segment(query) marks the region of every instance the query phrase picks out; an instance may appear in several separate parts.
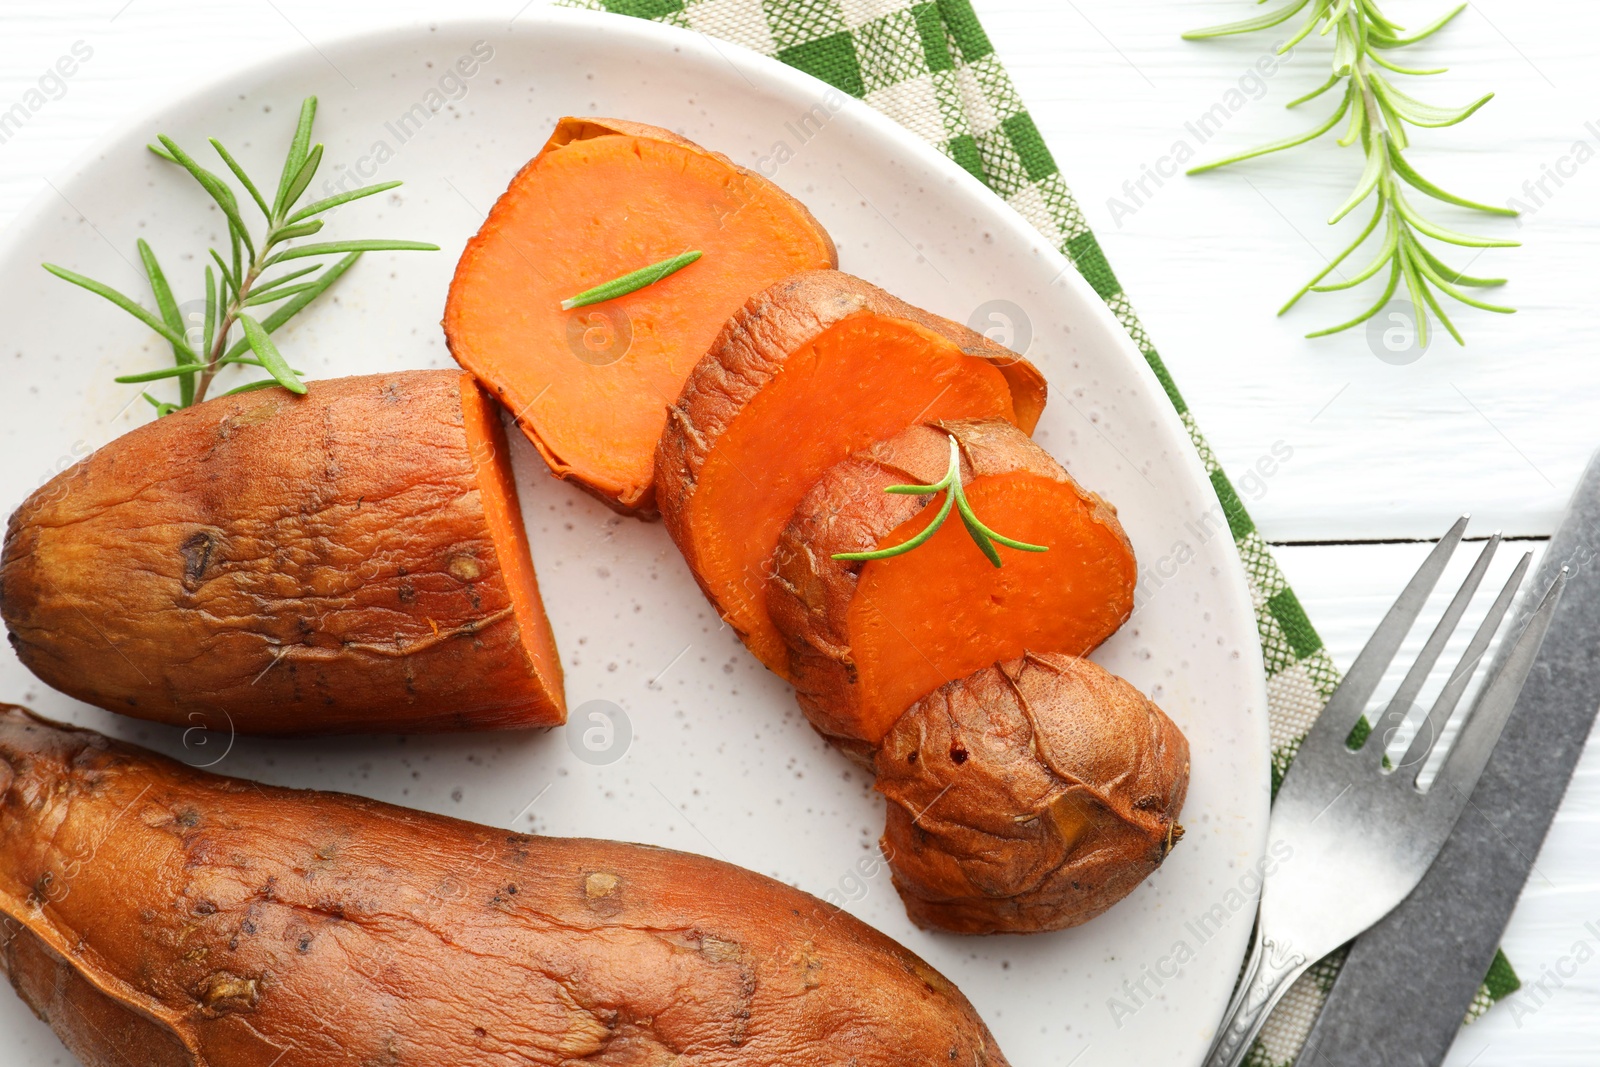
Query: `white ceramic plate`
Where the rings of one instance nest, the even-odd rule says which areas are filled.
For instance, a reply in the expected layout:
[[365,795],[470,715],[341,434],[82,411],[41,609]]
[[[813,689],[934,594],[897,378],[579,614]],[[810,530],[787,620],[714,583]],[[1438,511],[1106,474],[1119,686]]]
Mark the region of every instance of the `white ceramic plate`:
[[[171,352],[119,311],[44,274],[38,262],[55,261],[142,295],[133,244],[149,238],[184,298],[198,294],[205,246],[221,242],[220,217],[190,180],[143,149],[158,130],[208,157],[204,137],[218,135],[258,176],[274,179],[302,96],[318,94],[326,176],[355,167],[363,181],[405,179],[397,193],[343,209],[328,234],[432,239],[443,252],[369,255],[323,305],[279,337],[292,362],[316,377],[451,365],[438,324],[455,257],[517,168],[536,152],[561,114],[619,115],[669,127],[767,173],[806,202],[838,241],[842,267],[946,316],[1000,327],[1050,377],[1051,401],[1035,436],[1082,481],[1117,504],[1145,574],[1137,614],[1095,657],[1154,697],[1186,731],[1194,754],[1184,842],[1147,885],[1090,925],[1053,935],[972,939],[924,934],[910,925],[874,851],[884,810],[869,781],[810,732],[785,685],[758,666],[707,606],[661,527],[623,519],[548,475],[519,437],[514,458],[540,579],[565,660],[570,705],[607,700],[625,710],[632,740],[609,765],[582,760],[568,742],[593,722],[545,734],[270,741],[137,724],[71,701],[36,682],[6,649],[0,656],[0,696],[235,774],[290,785],[343,790],[519,830],[643,841],[722,857],[832,899],[913,948],[961,985],[1016,1065],[1198,1064],[1234,979],[1250,926],[1251,870],[1263,848],[1269,794],[1264,678],[1249,593],[1217,503],[1182,425],[1144,361],[1094,293],[1018,214],[910,132],[781,64],[695,34],[618,17],[547,11],[506,25],[463,23],[365,36],[274,62],[195,92],[108,141],[22,215],[0,247],[0,322],[4,323],[0,501],[8,510],[51,474],[152,414],[114,374],[165,365]],[[0,995],[0,1067],[32,1067],[66,1061],[54,1037],[9,993]],[[478,48],[471,78],[451,72]]]

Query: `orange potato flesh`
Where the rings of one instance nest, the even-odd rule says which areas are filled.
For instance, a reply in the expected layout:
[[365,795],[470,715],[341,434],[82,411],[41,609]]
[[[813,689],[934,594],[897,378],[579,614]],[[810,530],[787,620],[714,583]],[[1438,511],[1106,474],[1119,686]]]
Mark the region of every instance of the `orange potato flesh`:
[[[849,629],[863,700],[859,737],[876,744],[910,704],[948,682],[1033,649],[1077,657],[1092,651],[1126,620],[1132,609],[1137,567],[1120,529],[1097,521],[1095,504],[1053,480],[1028,473],[976,479],[964,488],[975,514],[991,529],[1022,542],[1049,546],[1048,553],[1030,553],[997,546],[1004,566],[993,568],[954,514],[924,545],[902,556],[865,563],[849,613]],[[925,528],[936,508],[932,506],[888,536],[878,548],[901,543]]]
[[992,361],[966,354],[915,323],[866,313],[845,318],[790,355],[782,372],[741,410],[705,460],[687,516],[687,527],[697,531],[697,576],[755,656],[775,672],[788,677],[787,646],[766,612],[765,590],[778,537],[796,505],[826,470],[858,449],[894,434],[918,419],[997,417],[1012,421],[1016,418],[1007,377]]
[[[653,458],[668,407],[724,322],[753,293],[797,271],[835,265],[833,242],[802,205],[765,179],[662,129],[611,120],[565,119],[545,149],[517,175],[461,257],[443,321],[452,354],[504,402],[557,477],[572,480],[623,512],[653,513]],[[562,310],[560,301],[602,283],[689,250],[701,250],[704,258],[642,290],[593,306]]]

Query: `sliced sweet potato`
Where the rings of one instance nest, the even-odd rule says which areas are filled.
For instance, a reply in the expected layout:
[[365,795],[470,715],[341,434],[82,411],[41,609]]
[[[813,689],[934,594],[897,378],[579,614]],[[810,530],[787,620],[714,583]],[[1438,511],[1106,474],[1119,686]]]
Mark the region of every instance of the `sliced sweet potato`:
[[[462,255],[450,291],[443,324],[451,353],[507,406],[556,476],[572,481],[624,513],[653,515],[653,459],[668,407],[722,325],[753,293],[794,272],[837,265],[833,241],[803,205],[763,177],[664,129],[615,119],[563,118],[543,150],[514,178]],[[689,250],[703,251],[703,259],[646,288],[601,304],[564,311],[561,301],[600,284]]]
[[799,1067],[803,1065],[1006,1067],[991,1035],[960,991],[921,959],[846,913],[781,883],[715,860],[640,845],[527,836],[340,794],[283,789],[204,773],[89,731],[60,727],[11,707],[0,711],[0,972],[87,1067],[660,1067]]
[[893,727],[876,755],[877,789],[889,799],[889,812],[882,846],[911,919],[924,927],[971,934],[1055,930],[1084,923],[1123,898],[1160,865],[1182,832],[1177,822],[1189,779],[1189,744],[1174,722],[1133,687],[1087,659],[1031,654],[984,669],[942,687],[915,704]]
[[0,562],[0,610],[20,659],[48,684],[80,699],[135,717],[260,734],[553,726],[565,720],[561,667],[533,571],[498,410],[468,375],[452,370],[407,372],[314,382],[302,398],[276,388],[213,400],[133,430],[61,474],[30,497],[11,517]]
[[[772,619],[789,644],[791,673],[801,705],[821,733],[842,741],[876,745],[910,704],[947,682],[1031,649],[1084,656],[1118,629],[1131,613],[1137,574],[1132,548],[1110,505],[1077,485],[1053,458],[1009,422],[993,419],[917,425],[832,467],[799,504],[780,538],[767,600]],[[1041,554],[998,548],[1004,566],[995,568],[953,514],[928,541],[903,555],[867,562],[835,561],[834,554],[889,548],[921,533],[941,507],[944,496],[888,495],[891,484],[937,484],[950,467],[950,436],[959,442],[964,490],[977,516],[989,527],[1012,538],[1049,548]]]
[[831,270],[795,276],[752,298],[726,325],[673,404],[657,457],[657,493],[663,519],[704,592],[759,659],[782,676],[790,674],[786,644],[767,613],[766,592],[778,539],[796,506],[826,470],[852,453],[924,419],[1001,418],[1031,433],[1045,402],[1045,380],[1027,360],[965,327],[920,310],[859,279]]

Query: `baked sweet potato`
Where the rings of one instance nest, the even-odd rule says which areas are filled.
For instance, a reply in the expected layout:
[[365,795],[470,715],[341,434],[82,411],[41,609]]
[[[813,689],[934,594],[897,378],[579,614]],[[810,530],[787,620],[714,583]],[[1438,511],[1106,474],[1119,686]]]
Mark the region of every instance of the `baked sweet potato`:
[[1004,1067],[1005,1060],[964,996],[927,964],[866,925],[797,890],[718,861],[638,845],[531,837],[337,794],[280,789],[200,772],[91,732],[59,727],[11,707],[0,712],[0,962],[20,995],[88,1067],[463,1067],[658,1067],[791,1067],[811,1065]]
[[[779,539],[768,596],[770,616],[789,644],[791,673],[800,704],[819,731],[841,742],[876,744],[912,703],[947,682],[1032,649],[1084,656],[1117,630],[1131,613],[1137,574],[1132,548],[1110,505],[1078,486],[1052,457],[1008,421],[991,419],[917,425],[830,468],[802,500]],[[1008,537],[1048,547],[1042,554],[1000,548],[1004,566],[993,567],[956,517],[945,522],[929,540],[906,554],[868,562],[836,561],[835,554],[881,549],[902,543],[921,533],[939,510],[944,496],[890,495],[883,490],[895,484],[933,485],[949,471],[951,436],[959,444],[964,492],[980,520]]]
[[759,660],[781,675],[789,676],[787,647],[768,614],[766,600],[776,544],[796,505],[829,468],[852,453],[920,421],[994,416],[1031,432],[1044,406],[1046,388],[1041,374],[1021,356],[960,325],[920,310],[859,279],[834,271],[808,273],[784,281],[755,296],[729,321],[689,378],[670,414],[657,456],[657,494],[663,520],[704,592]]
[[1189,779],[1189,749],[1182,733],[1162,711],[1126,682],[1088,660],[1058,655],[1029,654],[979,671],[942,687],[915,704],[890,730],[876,756],[877,789],[890,801],[883,846],[910,917],[921,926],[971,934],[1052,930],[1078,925],[1108,909],[1156,869],[1182,832],[1177,822]]
[[535,580],[498,411],[468,375],[452,370],[406,372],[314,382],[302,398],[276,388],[221,398],[172,414],[122,436],[47,483],[12,514],[0,560],[0,611],[21,662],[54,688],[111,710],[156,721],[257,733],[399,731],[550,726],[565,720],[561,666]]
[[[653,515],[653,461],[668,406],[724,322],[754,293],[795,272],[837,265],[834,243],[805,207],[765,178],[662,128],[615,119],[563,118],[545,147],[514,179],[460,259],[443,319],[450,352],[506,404],[556,476],[570,480],[624,513]],[[643,289],[598,305],[562,310],[561,301],[612,279],[690,250],[704,252],[702,260]]]

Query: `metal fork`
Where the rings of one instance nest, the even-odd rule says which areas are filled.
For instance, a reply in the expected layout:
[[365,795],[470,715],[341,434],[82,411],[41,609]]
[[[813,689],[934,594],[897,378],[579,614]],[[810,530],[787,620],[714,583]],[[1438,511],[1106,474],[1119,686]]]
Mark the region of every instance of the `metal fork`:
[[1493,749],[1533,663],[1565,581],[1565,573],[1553,585],[1464,718],[1464,723],[1428,791],[1417,788],[1417,777],[1445,723],[1457,707],[1528,569],[1531,554],[1525,554],[1500,592],[1400,761],[1392,768],[1384,758],[1388,740],[1403,721],[1476,592],[1501,539],[1491,537],[1362,747],[1353,751],[1346,742],[1465,533],[1468,518],[1464,515],[1434,548],[1363,649],[1302,744],[1279,791],[1270,819],[1269,840],[1293,850],[1265,874],[1254,938],[1245,970],[1205,1061],[1205,1067],[1238,1067],[1275,1004],[1307,968],[1380,920],[1416,887],[1452,830]]

